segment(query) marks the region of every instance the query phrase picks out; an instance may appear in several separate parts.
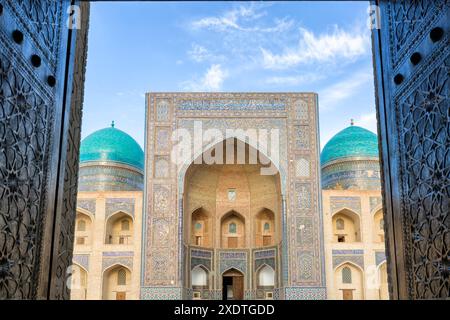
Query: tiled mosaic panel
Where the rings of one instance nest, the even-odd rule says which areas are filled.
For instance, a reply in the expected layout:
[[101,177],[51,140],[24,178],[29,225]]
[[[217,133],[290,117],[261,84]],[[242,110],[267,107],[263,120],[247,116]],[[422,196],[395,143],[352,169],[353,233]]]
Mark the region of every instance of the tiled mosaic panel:
[[295,165],[295,171],[296,177],[303,178],[311,177],[310,176],[310,164],[309,159],[305,158],[300,158],[296,160]]
[[301,287],[288,287],[286,288],[285,289],[285,299],[288,300],[325,300],[326,298],[326,288],[324,287],[313,287],[309,288]]
[[157,100],[156,109],[156,115],[155,117],[157,122],[161,122],[168,121],[170,118],[170,103],[168,100],[164,99]]

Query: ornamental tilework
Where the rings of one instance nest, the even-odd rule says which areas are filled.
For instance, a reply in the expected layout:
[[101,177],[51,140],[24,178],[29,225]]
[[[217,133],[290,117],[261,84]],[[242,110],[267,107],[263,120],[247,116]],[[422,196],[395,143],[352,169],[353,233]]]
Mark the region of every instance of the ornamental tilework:
[[171,274],[167,271],[171,269],[169,266],[171,263],[171,259],[174,259],[171,255],[167,250],[163,251],[159,250],[160,251],[153,251],[151,257],[150,261],[151,265],[151,270],[154,270],[150,277],[154,280],[158,280],[164,282],[171,279]]
[[205,267],[210,271],[212,270],[211,266],[211,262],[212,263],[210,259],[201,258],[191,257],[191,259],[190,270],[194,269],[197,266],[201,265]]
[[89,271],[89,263],[90,255],[88,254],[74,254],[73,257],[73,262],[79,265],[85,269],[85,270]]
[[254,255],[255,259],[260,259],[274,257],[276,256],[276,249],[270,249],[268,250],[256,250],[254,251]]
[[155,218],[157,217],[153,218],[153,230],[154,228],[153,237],[153,243],[152,241],[153,246],[158,247],[169,247],[170,245],[170,234],[172,227],[173,223],[171,219],[169,218]]
[[157,122],[161,122],[168,121],[170,118],[170,105],[169,101],[165,99],[162,99],[157,101],[156,109],[156,113],[155,117]]
[[335,255],[362,255],[364,254],[364,250],[357,249],[355,250],[332,250],[332,254]]
[[386,255],[384,251],[382,252],[375,252],[375,257],[376,265],[378,266],[384,262],[386,261]]
[[294,127],[296,139],[296,143],[295,145],[297,149],[302,150],[306,150],[310,148],[310,127],[305,125],[299,125]]
[[102,261],[102,271],[104,271],[109,268],[115,265],[121,265],[127,267],[131,270],[133,269],[133,258],[131,257],[114,257],[110,258],[104,257]]
[[299,251],[298,254],[298,280],[301,281],[308,281],[313,280],[313,257],[311,253],[309,252],[305,252]]
[[267,265],[271,267],[273,267],[271,268],[277,271],[275,258],[264,258],[260,259],[256,259],[254,263],[254,269],[255,273],[262,265]]
[[182,298],[182,289],[177,287],[142,287],[141,290],[141,299],[144,300],[181,300]]
[[363,269],[364,269],[364,256],[362,255],[336,255],[338,256],[333,256],[333,268],[335,268],[342,264],[343,263],[347,262],[351,262],[359,266]]
[[307,102],[304,101],[304,100],[298,99],[300,100],[295,101],[294,106],[295,113],[295,117],[296,119],[305,121],[309,119],[309,110]]
[[170,204],[169,206],[170,196],[171,192],[169,187],[164,185],[156,185],[154,186],[153,195],[153,214],[156,216],[163,216],[168,214],[169,212]]
[[300,246],[304,247],[308,247],[312,245],[313,243],[313,223],[312,218],[308,217],[297,217],[296,220],[296,234],[297,244]]
[[285,99],[273,98],[275,99],[235,99],[234,97],[230,97],[230,99],[177,99],[176,101],[177,109],[184,111],[213,111],[217,110],[222,111],[234,111],[238,110],[243,111],[253,111],[276,110],[285,110],[287,103]]
[[285,290],[285,297],[283,297],[287,300],[325,300],[326,298],[326,288],[324,287],[312,287],[308,288],[302,287],[287,287]]
[[370,210],[372,211],[382,203],[382,198],[380,197],[370,197]]
[[192,249],[191,251],[191,255],[192,257],[205,258],[212,258],[212,251],[202,250],[196,249]]
[[94,215],[95,215],[96,209],[96,200],[94,199],[77,199],[77,207],[81,208],[89,212]]
[[298,158],[295,163],[295,173],[296,177],[303,178],[311,177],[310,176],[310,165],[309,160],[303,157],[302,158]]
[[155,138],[155,146],[156,152],[161,153],[167,152],[170,151],[170,144],[171,132],[170,128],[166,127],[159,127],[156,129]]
[[134,256],[134,252],[132,251],[111,251],[107,252],[103,252],[102,255],[104,257],[132,257]]
[[219,255],[219,273],[221,274],[228,270],[232,268],[234,268],[240,271],[245,275],[247,274],[247,253],[245,252],[220,252]]
[[295,183],[296,199],[296,205],[297,209],[304,210],[310,209],[311,207],[311,186],[310,184],[300,183]]
[[107,198],[105,204],[105,216],[108,217],[117,212],[120,211],[127,213],[134,217],[135,209],[135,199],[131,198]]
[[[142,290],[142,298],[192,298],[192,289],[188,288],[188,269],[201,264],[214,271],[215,277],[210,289],[201,290],[201,296],[205,298],[222,299],[220,274],[232,267],[246,274],[244,298],[255,298],[263,293],[254,287],[255,271],[265,263],[276,270],[278,279],[283,281],[279,288],[294,288],[290,290],[276,289],[273,298],[294,298],[320,298],[325,296],[325,288],[319,288],[324,282],[322,244],[323,238],[316,194],[319,186],[317,173],[314,166],[317,160],[318,146],[316,142],[317,114],[316,95],[303,93],[260,94],[256,93],[148,93],[149,108],[156,107],[159,101],[167,100],[170,106],[164,111],[147,112],[147,149],[149,153],[146,166],[152,173],[147,177],[146,186],[149,212],[146,221],[148,228],[147,237],[144,241],[144,286]],[[193,137],[194,125],[201,124],[203,132],[209,129],[218,129],[225,139],[227,130],[241,130],[247,133],[249,129],[277,129],[279,133],[279,165],[282,214],[282,242],[276,247],[261,249],[232,250],[191,248],[186,244],[185,223],[183,215],[185,177],[192,160],[205,151],[208,143],[196,144],[191,140],[192,157],[174,169],[177,174],[176,178],[171,176],[165,177],[165,164],[156,164],[170,153],[170,136],[173,130],[182,128]],[[297,237],[295,230],[297,222],[305,226]],[[257,141],[246,139],[251,147],[258,149]],[[168,233],[164,226],[168,224],[172,227]],[[239,137],[235,131],[230,137]],[[288,165],[290,159],[294,159],[293,165]],[[302,221],[297,218],[310,218]]]
[[331,213],[333,213],[337,212],[342,209],[347,208],[352,210],[357,213],[361,214],[361,201],[360,197],[330,197],[330,205]]
[[155,162],[154,177],[158,179],[159,178],[168,178],[170,174],[170,161],[168,156],[157,156],[159,157],[155,157]]

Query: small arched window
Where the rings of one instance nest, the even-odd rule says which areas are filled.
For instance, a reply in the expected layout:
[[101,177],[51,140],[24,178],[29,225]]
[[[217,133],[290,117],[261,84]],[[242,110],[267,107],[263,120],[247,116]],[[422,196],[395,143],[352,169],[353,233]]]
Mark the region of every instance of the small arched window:
[[380,219],[379,225],[379,229],[382,230],[384,230],[384,219]]
[[195,224],[195,230],[199,230],[198,231],[202,229],[202,223],[198,222]]
[[237,227],[235,223],[233,222],[229,224],[229,233],[233,233],[233,234],[237,232]]
[[352,282],[352,276],[351,269],[348,267],[344,267],[342,270],[342,283],[347,284],[351,284]]
[[123,269],[119,269],[117,275],[117,285],[126,285],[126,270],[122,268]]
[[78,221],[77,231],[86,231],[86,224],[85,220],[82,219]]
[[336,220],[336,229],[339,230],[344,230],[345,228],[345,224],[343,219],[341,218],[340,218]]
[[129,231],[130,227],[130,224],[128,219],[125,219],[121,221],[121,230],[124,231]]
[[266,232],[270,231],[270,225],[267,221],[264,225],[264,231]]

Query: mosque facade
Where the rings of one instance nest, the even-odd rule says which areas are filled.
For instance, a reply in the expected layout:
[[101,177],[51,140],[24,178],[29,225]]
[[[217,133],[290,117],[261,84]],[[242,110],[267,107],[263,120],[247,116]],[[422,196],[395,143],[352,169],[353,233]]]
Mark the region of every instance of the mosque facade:
[[113,126],[95,132],[84,139],[81,146],[79,184],[72,286],[72,299],[375,299],[386,298],[384,245],[381,198],[377,142],[376,135],[362,128],[352,126],[340,132],[319,152],[317,95],[312,93],[149,93],[146,97],[146,131],[145,156],[140,146],[129,135]]

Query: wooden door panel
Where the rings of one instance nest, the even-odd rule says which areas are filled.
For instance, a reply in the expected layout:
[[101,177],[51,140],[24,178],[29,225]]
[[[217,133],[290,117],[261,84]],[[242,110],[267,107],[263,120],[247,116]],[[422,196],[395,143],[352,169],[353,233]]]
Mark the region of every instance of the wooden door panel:
[[383,188],[386,248],[391,299],[417,299],[448,298],[450,294],[449,271],[450,242],[449,207],[450,203],[449,136],[449,104],[450,46],[449,38],[450,25],[450,2],[446,0],[389,1],[381,0],[373,3],[379,6],[381,19],[380,24],[381,29],[373,31],[374,56],[379,129]]
[[[0,131],[0,150],[4,150],[0,156],[0,231],[0,269],[0,299],[28,299],[69,298],[69,291],[66,286],[69,275],[67,271],[72,262],[73,231],[75,218],[79,138],[85,57],[85,44],[79,44],[78,64],[79,69],[75,72],[75,41],[87,33],[88,11],[85,11],[84,28],[80,32],[70,29],[67,23],[71,6],[76,1],[62,0],[0,0],[0,85],[0,121],[3,125]],[[87,2],[80,7],[88,8]]]

